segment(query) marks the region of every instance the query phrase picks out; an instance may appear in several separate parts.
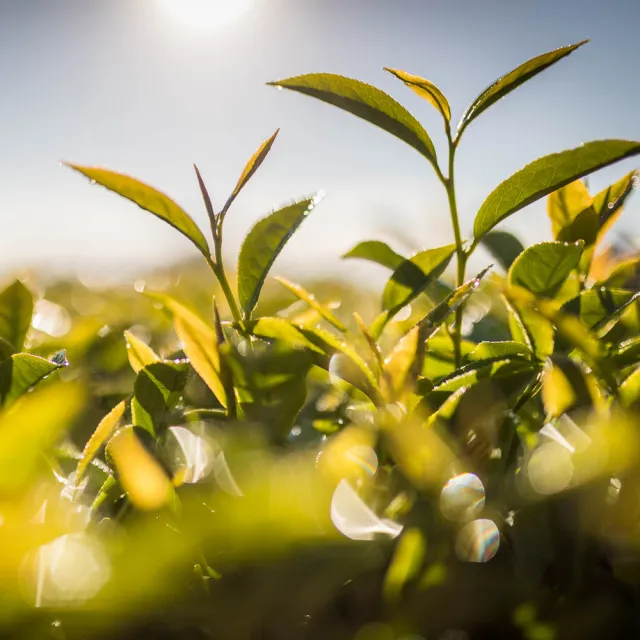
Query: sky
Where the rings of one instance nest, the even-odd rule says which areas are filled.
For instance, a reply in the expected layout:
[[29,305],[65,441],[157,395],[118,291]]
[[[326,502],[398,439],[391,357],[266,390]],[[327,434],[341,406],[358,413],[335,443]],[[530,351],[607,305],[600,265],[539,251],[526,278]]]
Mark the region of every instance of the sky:
[[[638,81],[640,4],[637,0],[367,0],[252,0],[250,9],[234,23],[216,27],[188,26],[178,21],[159,0],[0,0],[0,277],[31,266],[49,273],[90,273],[104,278],[127,277],[198,255],[190,243],[166,224],[60,165],[62,161],[99,166],[132,175],[170,195],[206,230],[207,222],[192,167],[197,163],[219,208],[232,189],[245,163],[262,141],[280,127],[281,132],[270,155],[226,218],[225,252],[232,267],[243,238],[252,225],[275,207],[323,189],[327,195],[283,251],[276,268],[284,275],[344,274],[351,277],[379,279],[381,267],[341,261],[340,256],[361,239],[384,239],[405,254],[450,242],[451,234],[445,194],[428,163],[415,150],[368,123],[307,97],[265,86],[266,82],[308,72],[333,72],[367,81],[390,93],[424,123],[442,157],[446,157],[441,120],[433,108],[384,71],[383,66],[398,68],[433,80],[450,99],[454,121],[488,84],[534,55],[589,37],[591,42],[492,107],[468,128],[458,154],[457,183],[463,235],[470,238],[474,214],[495,185],[536,157],[602,138],[640,139],[640,85]],[[550,225],[541,202],[517,213],[500,227],[515,232],[526,245],[550,238]],[[619,238],[640,237],[640,196],[634,196],[617,228]],[[593,175],[588,184],[595,192],[637,166],[631,159]]]

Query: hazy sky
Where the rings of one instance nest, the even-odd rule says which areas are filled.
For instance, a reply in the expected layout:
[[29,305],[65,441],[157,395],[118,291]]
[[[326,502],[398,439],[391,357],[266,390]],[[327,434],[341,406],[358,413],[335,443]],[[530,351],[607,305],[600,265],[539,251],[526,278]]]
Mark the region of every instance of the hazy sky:
[[[469,128],[459,154],[458,185],[463,228],[468,237],[474,215],[486,195],[503,179],[537,156],[601,138],[640,139],[640,85],[638,81],[640,4],[637,0],[323,0],[253,0],[253,8],[238,21],[223,28],[193,29],[176,22],[157,0],[0,0],[0,213],[0,270],[3,275],[33,263],[52,270],[77,268],[81,264],[108,274],[134,272],[196,253],[188,242],[160,221],[59,165],[60,160],[97,165],[134,175],[170,194],[206,229],[206,222],[191,164],[197,162],[219,206],[226,198],[245,162],[262,140],[280,126],[283,130],[270,156],[227,218],[228,255],[233,258],[249,226],[275,206],[324,188],[328,195],[287,247],[279,268],[283,273],[340,268],[339,255],[360,239],[389,237],[399,250],[408,242],[416,249],[436,246],[450,239],[444,192],[423,157],[390,135],[350,115],[306,97],[265,87],[265,82],[311,71],[336,72],[375,84],[405,104],[423,122],[444,157],[442,126],[435,110],[382,70],[383,65],[400,68],[435,81],[449,98],[456,120],[471,100],[492,81],[531,56],[588,37],[593,41],[489,110]],[[551,230],[542,204],[518,212],[503,228],[515,230],[527,243],[548,238]],[[640,235],[640,193],[626,210],[618,233]],[[594,175],[589,184],[597,190],[636,166],[631,160]],[[375,267],[360,265],[355,273],[374,273]],[[353,273],[353,262],[342,266]]]

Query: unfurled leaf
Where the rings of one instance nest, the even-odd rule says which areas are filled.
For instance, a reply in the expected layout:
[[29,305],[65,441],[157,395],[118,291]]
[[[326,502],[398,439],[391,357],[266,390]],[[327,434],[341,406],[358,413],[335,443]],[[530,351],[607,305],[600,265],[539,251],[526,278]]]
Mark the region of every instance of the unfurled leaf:
[[526,249],[513,263],[508,273],[508,284],[526,288],[537,296],[554,297],[558,292],[572,271],[578,267],[584,243],[542,242]]
[[256,223],[247,236],[242,246],[238,261],[238,294],[245,316],[249,317],[256,304],[266,277],[272,265],[289,239],[308,215],[315,207],[319,200],[319,195],[293,204],[278,210]]
[[381,241],[364,241],[355,246],[348,252],[341,257],[346,258],[359,258],[379,264],[393,270],[397,269],[406,259],[402,256],[394,251],[385,243]]
[[385,68],[386,72],[387,71],[403,82],[418,95],[426,100],[439,111],[447,123],[451,120],[451,112],[449,103],[444,95],[437,86],[428,80],[405,72],[397,69]]
[[160,464],[151,454],[138,438],[132,427],[122,429],[116,433],[108,444],[109,454],[115,465],[119,480],[134,506],[142,511],[152,511],[159,510],[168,503],[173,494],[173,489],[170,479]]
[[126,404],[123,400],[115,406],[101,421],[92,435],[86,444],[82,453],[82,457],[78,463],[76,474],[76,483],[79,482],[92,460],[114,432],[123,416],[126,408]]
[[295,296],[317,311],[319,315],[341,332],[345,332],[346,328],[329,309],[317,301],[313,295],[308,292],[302,287],[285,279],[280,277],[274,278],[283,286]]
[[263,142],[247,163],[232,193],[222,209],[221,215],[226,214],[234,200],[258,169],[270,151],[279,132],[279,128],[274,134]]
[[524,63],[499,79],[482,92],[466,110],[458,126],[458,137],[462,132],[469,124],[474,119],[500,99],[527,81],[568,55],[588,41],[584,40],[578,43],[560,48],[537,56]]
[[594,385],[589,383],[588,378],[590,374],[576,360],[563,356],[554,356],[546,363],[542,378],[542,398],[548,418],[557,419],[569,410],[593,405],[596,400],[593,395]]
[[56,370],[68,365],[63,363],[54,362],[38,356],[25,353],[18,353],[9,357],[0,364],[0,404],[7,406],[16,400],[43,379]]
[[490,232],[482,238],[482,243],[493,257],[497,260],[502,268],[507,272],[515,259],[524,251],[524,247],[517,238],[507,232],[494,230]]
[[386,600],[395,601],[399,597],[404,585],[416,576],[422,567],[426,551],[426,542],[421,531],[416,527],[405,531],[399,540],[395,550],[393,558],[385,576],[384,589]]
[[545,156],[531,163],[500,184],[488,197],[479,209],[474,222],[474,237],[479,240],[496,225],[509,216],[546,195],[590,173],[640,153],[640,142],[621,140],[603,140],[586,143],[577,148]]
[[541,317],[530,309],[512,300],[504,300],[508,313],[508,323],[513,339],[526,345],[536,356],[539,360],[543,361],[553,353],[554,345],[554,326],[546,319]]
[[220,362],[218,338],[215,331],[205,323],[194,313],[183,305],[168,296],[156,294],[149,294],[149,296],[164,305],[173,315],[175,331],[181,342],[184,351],[194,369],[207,385],[221,404],[226,407],[226,396],[223,383],[220,376]]
[[423,251],[404,261],[394,272],[386,286],[383,295],[383,307],[392,316],[421,293],[444,272],[450,261],[455,250],[454,244],[438,248]]
[[44,387],[22,397],[9,408],[0,412],[0,492],[3,496],[28,487],[44,461],[43,454],[50,452],[72,425],[84,403],[84,392],[76,383],[60,383],[55,385]]
[[303,75],[270,83],[270,85],[288,89],[311,96],[347,111],[381,128],[402,140],[417,150],[432,163],[436,163],[436,154],[432,141],[420,123],[400,104],[381,90],[360,81],[333,74],[320,73]]
[[568,229],[580,214],[591,207],[592,203],[592,199],[586,186],[583,180],[579,179],[566,185],[549,195],[547,201],[547,212],[552,224],[552,232],[555,239],[567,241],[566,238],[560,237],[564,230]]
[[250,351],[245,355],[241,355],[228,343],[224,345],[223,351],[231,369],[235,388],[238,393],[240,410],[245,417],[268,427],[276,440],[281,440],[288,435],[307,397],[307,375],[313,364],[312,355],[308,350],[292,349],[281,341],[261,349]]
[[615,183],[598,193],[593,199],[593,208],[599,220],[599,227],[598,240],[604,235],[615,221],[621,212],[624,204],[633,191],[634,187],[638,180],[638,171],[632,171]]
[[212,230],[215,234],[218,222],[209,193],[203,179],[197,166],[194,163],[194,168],[203,200],[210,222]]
[[129,362],[134,372],[138,373],[146,365],[161,361],[161,359],[149,346],[129,331],[125,331],[124,335],[126,343]]
[[0,359],[8,356],[21,350],[32,319],[34,305],[33,296],[21,281],[16,280],[0,293]]
[[209,256],[209,248],[205,238],[191,217],[172,200],[164,194],[132,177],[99,168],[68,164],[68,166],[89,178],[93,184],[98,184],[133,202],[143,209],[162,219],[187,237],[205,256]]
[[268,340],[277,340],[292,347],[308,349],[308,350],[324,354],[325,352],[308,339],[295,324],[283,318],[275,317],[264,317],[245,324],[247,330],[253,335],[260,338]]
[[133,425],[147,430],[151,435],[156,436],[164,429],[170,426],[171,411],[175,406],[184,388],[187,378],[186,363],[177,364],[173,362],[158,362],[147,365],[139,371],[134,384],[134,392],[131,407]]
[[592,330],[597,330],[599,325],[604,322],[615,319],[617,313],[624,311],[625,307],[634,297],[633,292],[603,287],[595,287],[591,289],[583,291],[579,296],[568,301],[561,307],[564,313],[578,316],[587,327]]

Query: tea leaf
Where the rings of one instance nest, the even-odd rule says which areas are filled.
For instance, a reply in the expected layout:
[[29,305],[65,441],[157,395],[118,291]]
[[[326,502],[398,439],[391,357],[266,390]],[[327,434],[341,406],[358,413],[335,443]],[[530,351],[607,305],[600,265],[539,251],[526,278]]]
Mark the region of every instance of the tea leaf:
[[616,367],[621,368],[637,364],[640,360],[640,337],[634,337],[620,344],[617,349],[616,348],[612,354],[612,359],[613,363]]
[[619,396],[621,404],[625,408],[637,408],[640,401],[640,367],[631,373],[624,381],[619,388]]
[[527,307],[505,298],[504,299],[508,314],[508,323],[513,339],[526,345],[536,356],[539,360],[543,361],[553,353],[554,347],[554,327],[549,321],[543,318]]
[[274,317],[262,317],[245,325],[248,331],[253,335],[260,338],[270,340],[279,340],[283,343],[292,347],[305,348],[311,351],[324,354],[325,352],[304,336],[297,326],[284,318]]
[[341,257],[346,258],[361,258],[381,265],[393,270],[397,269],[406,259],[402,256],[391,249],[386,243],[379,241],[364,241],[355,246],[348,252]]
[[27,333],[31,323],[34,305],[33,296],[21,281],[17,280],[0,292],[0,338],[2,342],[0,349],[0,357],[6,357],[21,350]]
[[508,232],[494,230],[490,232],[482,238],[482,243],[492,256],[496,260],[505,271],[508,271],[515,259],[524,251],[524,247],[518,239]]
[[542,377],[542,398],[548,418],[556,419],[573,408],[592,406],[594,399],[587,380],[588,374],[576,361],[564,356],[553,356],[546,364]]
[[405,108],[384,92],[363,82],[334,74],[319,73],[299,76],[267,84],[288,89],[311,96],[347,111],[381,128],[402,140],[414,148],[432,163],[436,164],[436,153],[432,141],[422,126]]
[[172,200],[164,194],[132,177],[99,168],[68,164],[68,166],[89,178],[92,182],[100,185],[116,193],[163,220],[187,237],[205,256],[209,256],[209,249],[206,239],[191,217]]
[[626,285],[635,278],[640,270],[640,256],[636,256],[626,260],[624,260],[615,265],[606,278],[598,284],[608,287],[622,287]]
[[233,202],[261,165],[267,156],[271,149],[279,132],[279,128],[274,134],[263,142],[247,163],[232,193],[225,204],[221,212],[221,216],[224,216]]
[[92,435],[87,442],[82,453],[82,456],[78,464],[76,472],[76,484],[80,481],[91,461],[97,454],[100,448],[104,445],[115,430],[123,416],[126,408],[126,404],[124,400],[115,406],[101,421]]
[[569,275],[578,266],[584,243],[569,244],[560,242],[543,242],[526,249],[513,263],[508,274],[508,281],[510,285],[516,285],[527,289],[538,296],[554,297],[558,292]]
[[11,356],[0,364],[0,404],[9,405],[35,385],[54,371],[66,365],[66,363],[53,362],[38,356],[25,353],[19,353]]
[[448,265],[455,250],[455,245],[451,244],[443,247],[423,251],[404,261],[394,272],[386,286],[383,295],[383,308],[392,316],[426,289],[430,283],[437,279],[444,271]]
[[143,445],[137,437],[132,427],[120,429],[109,442],[109,453],[115,465],[118,474],[118,478],[132,503],[139,509],[145,511],[154,511],[160,509],[168,503],[173,494],[173,488],[169,478],[160,464]]
[[511,341],[483,341],[477,346],[469,356],[469,360],[474,361],[481,361],[496,358],[504,358],[512,356],[522,356],[526,358],[530,357],[531,352],[527,345],[521,342]]
[[189,359],[193,368],[204,381],[221,404],[226,407],[227,401],[223,383],[220,376],[220,362],[218,338],[215,331],[201,320],[195,313],[168,296],[157,294],[147,294],[152,298],[163,304],[173,315],[175,331],[181,341],[184,352]]
[[384,69],[393,75],[414,91],[418,95],[426,100],[439,111],[447,123],[451,120],[451,112],[449,103],[444,95],[437,86],[428,80],[415,75],[410,74],[400,70],[385,67]]
[[388,402],[403,401],[403,393],[411,391],[423,366],[425,350],[425,340],[424,336],[426,329],[416,325],[400,339],[384,362],[383,377],[385,384],[383,388]]
[[315,299],[315,297],[300,286],[285,279],[280,277],[274,278],[283,286],[295,296],[317,311],[320,315],[323,318],[341,332],[345,332],[346,328],[330,310]]
[[577,148],[545,156],[534,161],[501,183],[488,197],[479,209],[474,222],[474,235],[477,241],[501,221],[521,209],[556,190],[592,172],[634,155],[640,153],[640,143],[623,140],[604,140],[586,143]]
[[426,551],[426,542],[421,531],[417,528],[412,528],[404,532],[396,547],[393,558],[385,576],[384,587],[384,593],[387,600],[394,601],[399,597],[404,585],[419,573]]
[[465,111],[458,126],[458,138],[471,122],[489,107],[528,80],[534,77],[584,44],[589,41],[585,40],[575,44],[563,47],[537,56],[529,60],[499,79],[482,92]]
[[589,329],[595,330],[599,324],[610,319],[619,311],[623,311],[626,306],[634,296],[631,292],[603,287],[595,287],[592,289],[584,291],[578,296],[565,303],[562,307],[562,312],[578,316]]
[[184,363],[178,364],[171,362],[160,362],[150,364],[141,369],[136,378],[134,385],[134,392],[131,406],[133,425],[147,430],[152,436],[158,436],[163,429],[169,426],[171,411],[175,406],[186,383],[187,373]]
[[137,373],[147,365],[161,361],[161,358],[146,344],[129,331],[125,331],[124,335],[126,343],[129,362],[133,370]]
[[257,303],[261,290],[269,270],[289,239],[308,215],[315,207],[319,200],[319,195],[288,206],[278,210],[256,223],[247,236],[242,246],[238,261],[238,296],[245,315],[248,319]]
[[598,193],[593,199],[593,208],[599,220],[599,228],[598,239],[600,239],[609,229],[620,214],[626,201],[633,191],[639,175],[637,171],[632,171],[615,183]]

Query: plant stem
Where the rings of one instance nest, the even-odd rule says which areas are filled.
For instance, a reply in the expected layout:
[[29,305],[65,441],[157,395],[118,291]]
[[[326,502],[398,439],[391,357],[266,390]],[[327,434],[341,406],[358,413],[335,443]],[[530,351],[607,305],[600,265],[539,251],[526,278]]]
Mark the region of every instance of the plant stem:
[[[456,287],[461,286],[464,282],[466,267],[467,256],[462,243],[456,199],[454,171],[456,144],[452,139],[450,131],[447,130],[449,145],[449,165],[448,176],[444,181],[444,185],[446,189],[447,193],[456,248],[457,260],[457,272]],[[454,335],[453,335],[455,355],[456,367],[459,367],[461,363],[461,330],[462,326],[463,304],[456,310]]]
[[242,325],[242,318],[226,275],[221,256],[221,239],[216,233],[215,242],[215,260],[210,256],[205,255],[205,259],[219,283],[222,289],[224,295],[235,322]]

